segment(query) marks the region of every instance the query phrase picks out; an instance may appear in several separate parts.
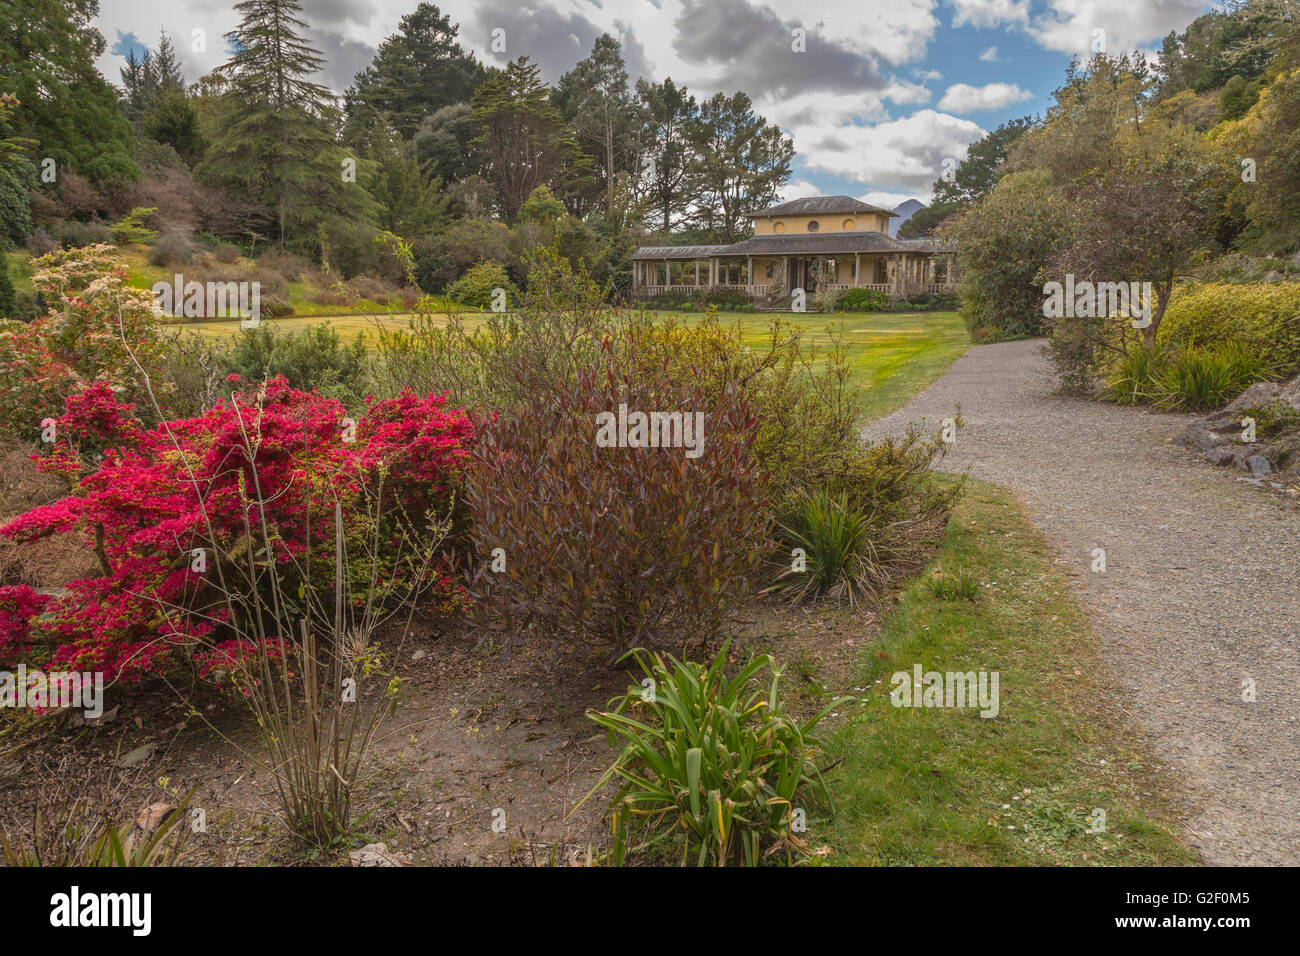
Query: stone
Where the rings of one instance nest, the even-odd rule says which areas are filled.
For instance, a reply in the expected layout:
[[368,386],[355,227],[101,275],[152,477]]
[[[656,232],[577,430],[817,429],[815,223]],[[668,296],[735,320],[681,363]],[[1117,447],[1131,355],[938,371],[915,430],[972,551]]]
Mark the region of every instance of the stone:
[[1209,449],[1205,454],[1205,460],[1211,464],[1217,466],[1221,466],[1226,465],[1232,462],[1234,458],[1234,448],[1222,445]]
[[133,750],[123,757],[118,764],[119,768],[126,769],[143,763],[152,757],[158,746],[153,743],[149,743]]
[[1245,459],[1246,465],[1248,466],[1252,476],[1266,475],[1272,472],[1272,467],[1268,459],[1260,455],[1251,455]]
[[157,802],[146,806],[139,811],[135,820],[137,826],[146,833],[155,831],[167,818],[173,812],[177,809],[176,805],[163,802]]
[[1193,447],[1205,452],[1209,451],[1222,443],[1221,439],[1202,423],[1192,423],[1186,427],[1182,433],[1175,439],[1175,443],[1187,447]]
[[348,855],[353,867],[394,867],[411,865],[411,861],[404,856],[388,850],[385,843],[372,843],[352,851]]

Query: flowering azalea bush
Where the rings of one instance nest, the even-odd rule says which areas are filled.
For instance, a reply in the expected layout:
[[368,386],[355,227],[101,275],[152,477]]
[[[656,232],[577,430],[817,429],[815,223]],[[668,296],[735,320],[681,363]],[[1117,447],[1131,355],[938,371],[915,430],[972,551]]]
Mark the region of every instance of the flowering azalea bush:
[[[0,319],[0,433],[33,441],[41,433],[43,419],[59,415],[67,396],[98,381],[111,382],[117,391],[149,413],[144,401],[144,372],[155,367],[162,352],[158,321],[153,312],[153,293],[129,287],[125,265],[113,255],[113,246],[95,245],[53,252],[34,260],[33,284],[49,304],[50,313],[29,323]],[[156,387],[164,393],[169,386],[159,381]]]
[[[277,605],[288,595],[292,606],[276,606],[276,617],[286,632],[310,613],[308,595],[333,594],[340,583],[336,555],[366,549],[385,558],[382,574],[363,582],[367,602],[419,596],[425,607],[455,608],[462,596],[442,561],[407,559],[419,550],[396,546],[416,540],[435,514],[451,509],[474,430],[462,411],[446,409],[446,397],[405,394],[370,405],[356,423],[339,402],[274,381],[235,393],[200,416],[144,426],[107,383],[96,383],[69,396],[57,421],[58,440],[38,464],[72,481],[73,494],[20,516],[0,529],[0,535],[28,543],[56,534],[79,534],[98,559],[101,573],[69,582],[63,595],[46,599],[10,589],[0,590],[0,662],[36,644],[52,648],[51,666],[69,670],[103,670],[107,679],[133,679],[164,666],[181,647],[209,671],[242,645],[228,643],[264,627],[246,620],[252,592],[266,594],[272,576]],[[360,561],[344,562],[349,573],[362,573]],[[269,643],[292,635],[264,634]]]

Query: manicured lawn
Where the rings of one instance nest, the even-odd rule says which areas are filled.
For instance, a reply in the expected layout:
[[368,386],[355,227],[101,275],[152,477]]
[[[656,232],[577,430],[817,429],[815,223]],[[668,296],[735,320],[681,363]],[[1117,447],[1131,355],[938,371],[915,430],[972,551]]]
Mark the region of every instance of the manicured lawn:
[[[851,364],[864,391],[864,418],[869,421],[896,410],[938,378],[971,344],[964,324],[955,312],[929,313],[862,313],[837,315],[781,313],[781,318],[803,330],[803,341],[824,351],[831,341],[830,328],[841,332]],[[324,322],[334,326],[345,340],[350,340],[359,332],[367,338],[373,335],[377,323],[398,328],[405,327],[410,314],[380,313],[365,315],[328,316],[301,315],[267,321],[285,332]],[[769,314],[721,314],[723,323],[740,323],[743,339],[756,348],[763,348],[771,318]],[[202,322],[183,325],[209,335],[227,337],[239,331],[238,319],[227,322]],[[703,313],[664,313],[694,325],[703,318]],[[469,327],[482,318],[473,312],[465,317]]]
[[[831,342],[830,328],[840,333],[859,383],[864,387],[864,418],[871,421],[898,409],[931,384],[972,344],[964,324],[956,312],[925,313],[850,313],[831,315],[816,313],[780,313],[780,317],[802,329],[804,342],[817,345],[823,352]],[[767,314],[722,315],[720,320],[741,323],[743,338],[757,348],[763,346],[771,316]],[[683,316],[688,321],[698,321],[701,315],[688,313]]]
[[[1012,496],[986,483],[970,482],[933,565],[903,592],[852,681],[853,715],[829,740],[830,750],[845,757],[829,778],[837,813],[832,821],[814,826],[815,843],[835,847],[829,862],[892,865],[1011,864],[1193,865],[1198,858],[1176,838],[1161,777],[1103,701],[1111,700],[1093,636],[1049,550]],[[893,707],[891,675],[920,663],[924,671],[999,672],[1000,709],[996,717],[982,718],[977,709]],[[980,585],[975,600],[936,598],[928,582],[937,572],[947,577],[969,573]],[[1090,833],[1086,818],[1097,807],[1106,812],[1105,833]]]

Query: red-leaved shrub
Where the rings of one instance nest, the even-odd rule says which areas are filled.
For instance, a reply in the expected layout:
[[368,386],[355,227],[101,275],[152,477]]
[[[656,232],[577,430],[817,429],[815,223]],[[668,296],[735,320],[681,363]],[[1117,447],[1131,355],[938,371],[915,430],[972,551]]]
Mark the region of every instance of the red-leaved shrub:
[[[770,544],[771,519],[765,504],[767,479],[753,453],[755,421],[737,389],[718,391],[671,375],[666,364],[631,372],[617,356],[626,352],[607,340],[596,362],[542,388],[537,367],[522,360],[516,372],[519,401],[480,426],[468,496],[477,560],[474,586],[479,627],[502,637],[506,646],[525,635],[577,641],[619,651],[632,647],[701,642],[715,634],[732,608],[749,592],[758,563]],[[617,413],[620,403],[635,411],[704,415],[704,440],[700,457],[691,457],[683,447],[600,447],[596,442],[598,414]]]
[[[474,429],[462,411],[445,409],[446,397],[405,394],[373,405],[355,424],[338,401],[295,390],[279,379],[234,395],[198,417],[143,427],[102,382],[71,396],[58,423],[58,441],[40,464],[76,483],[74,494],[50,505],[35,508],[0,528],[0,535],[25,543],[62,533],[78,534],[98,558],[101,574],[68,582],[67,594],[39,603],[13,588],[0,598],[10,617],[0,644],[0,664],[34,644],[53,647],[52,664],[66,670],[103,670],[107,679],[132,679],[161,666],[179,646],[216,646],[248,630],[230,617],[242,613],[241,589],[263,588],[269,575],[278,577],[277,595],[330,592],[335,583],[336,515],[342,515],[342,540],[395,549],[428,526],[430,513],[447,508],[461,479]],[[454,607],[462,593],[442,564],[404,562],[396,556],[378,583],[378,600],[420,593],[431,606]],[[280,623],[286,630],[309,611],[304,607],[284,607]]]

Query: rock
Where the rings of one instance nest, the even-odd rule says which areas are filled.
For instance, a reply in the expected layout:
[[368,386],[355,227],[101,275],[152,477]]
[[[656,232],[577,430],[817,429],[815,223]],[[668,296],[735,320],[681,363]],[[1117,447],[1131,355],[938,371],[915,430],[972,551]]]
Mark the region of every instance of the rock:
[[86,717],[83,712],[75,714],[71,719],[70,724],[74,727],[97,727],[112,722],[117,716],[119,711],[119,707],[114,707],[104,712],[98,717]]
[[423,659],[426,655],[426,651],[423,649],[418,649],[412,654],[412,659],[417,661]]
[[388,867],[407,866],[411,865],[411,861],[405,856],[389,851],[385,843],[373,843],[352,851],[348,855],[353,867]]
[[1221,445],[1210,449],[1205,453],[1205,460],[1216,466],[1221,466],[1226,465],[1232,462],[1234,458],[1234,449],[1225,445]]
[[1252,476],[1266,475],[1272,472],[1272,467],[1268,459],[1260,455],[1251,455],[1245,459],[1246,465],[1248,466]]
[[1281,272],[1276,270],[1270,270],[1263,278],[1263,282],[1277,282],[1282,280],[1283,276]]
[[138,813],[135,820],[137,826],[147,833],[156,830],[167,818],[173,812],[177,809],[176,805],[163,802],[156,802],[141,809]]
[[153,743],[148,743],[131,751],[120,760],[117,766],[121,769],[126,769],[140,764],[148,760],[156,751],[157,745]]
[[1174,440],[1176,444],[1188,447],[1193,447],[1205,452],[1209,451],[1222,443],[1217,435],[1201,423],[1192,423],[1186,427],[1182,433]]
[[1263,404],[1276,399],[1282,388],[1278,383],[1266,382],[1260,382],[1250,386],[1224,408],[1217,417],[1235,418],[1239,421],[1241,412],[1246,408]]

